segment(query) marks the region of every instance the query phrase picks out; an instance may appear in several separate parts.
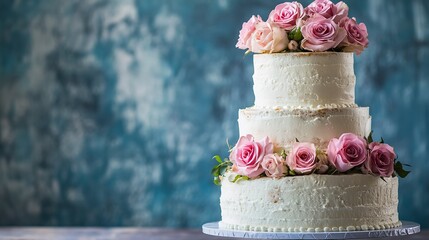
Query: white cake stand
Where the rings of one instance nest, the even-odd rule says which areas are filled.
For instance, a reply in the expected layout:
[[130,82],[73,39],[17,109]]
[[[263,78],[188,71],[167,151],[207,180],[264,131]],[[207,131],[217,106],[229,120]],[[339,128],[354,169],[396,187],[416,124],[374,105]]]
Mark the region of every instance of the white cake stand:
[[402,221],[402,226],[395,228],[380,230],[357,231],[329,232],[266,232],[246,231],[226,229],[220,229],[218,222],[205,223],[202,227],[203,233],[210,235],[221,237],[247,238],[262,239],[345,239],[368,238],[394,237],[415,234],[420,232],[420,225],[413,222]]

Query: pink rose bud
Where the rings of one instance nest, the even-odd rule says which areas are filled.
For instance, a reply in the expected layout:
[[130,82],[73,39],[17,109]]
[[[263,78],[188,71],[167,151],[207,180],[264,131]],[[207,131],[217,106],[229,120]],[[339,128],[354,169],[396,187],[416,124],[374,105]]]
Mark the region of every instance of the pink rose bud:
[[274,10],[270,13],[268,20],[271,23],[273,23],[282,28],[288,31],[292,30],[297,24],[297,21],[303,17],[304,15],[304,10],[303,6],[299,3],[295,1],[293,2],[287,2],[277,5]]
[[264,158],[262,162],[262,167],[265,171],[265,174],[269,177],[275,178],[279,178],[283,176],[287,173],[287,168],[285,164],[285,162],[283,158],[277,154],[269,154],[264,157]]
[[314,144],[310,143],[299,143],[299,142],[294,144],[290,153],[287,157],[286,162],[290,169],[295,171],[295,172],[304,174],[309,173],[310,173],[315,169],[316,165],[316,148]]
[[250,43],[251,37],[256,28],[255,25],[260,22],[263,22],[260,16],[255,16],[253,15],[247,22],[243,23],[242,28],[239,33],[239,37],[236,47],[240,49],[245,49],[243,50],[250,48]]
[[354,52],[358,55],[367,47],[369,43],[368,38],[368,34],[366,26],[364,23],[357,24],[356,19],[354,18],[343,18],[339,24],[340,27],[346,30],[347,36],[342,42],[339,46],[343,48],[344,46],[343,51],[348,52]]
[[289,42],[287,34],[285,30],[271,24],[267,22],[261,22],[256,25],[256,29],[252,35],[251,44],[249,50],[255,53],[275,53],[280,52],[286,49]]
[[396,157],[395,151],[390,145],[376,142],[371,142],[369,146],[370,151],[368,160],[364,163],[364,172],[366,172],[383,177],[389,177],[393,175],[394,169],[394,161]]
[[240,137],[240,138],[230,154],[230,161],[234,164],[233,168],[236,169],[236,173],[240,175],[248,176],[250,178],[254,178],[265,172],[261,165],[262,162],[265,155],[273,153],[273,143],[266,137],[259,141],[254,141],[253,135],[249,135]]
[[291,51],[296,51],[298,48],[298,44],[295,40],[291,40],[288,45],[288,49]]
[[327,151],[329,160],[332,165],[340,172],[345,172],[353,168],[362,164],[366,161],[368,153],[367,150],[367,144],[365,140],[361,137],[351,133],[343,133],[339,139],[333,138],[329,143]]
[[322,52],[337,47],[343,40],[347,34],[345,30],[337,25],[333,20],[324,18],[323,16],[317,14],[311,18],[307,19],[301,30],[304,38],[301,43],[301,47],[307,50],[317,52]]
[[335,23],[337,23],[342,19],[348,15],[348,11],[349,9],[347,5],[343,2],[342,1],[336,4],[334,4],[329,0],[316,0],[304,9],[307,16],[312,17],[315,15],[320,15],[328,19],[332,19]]

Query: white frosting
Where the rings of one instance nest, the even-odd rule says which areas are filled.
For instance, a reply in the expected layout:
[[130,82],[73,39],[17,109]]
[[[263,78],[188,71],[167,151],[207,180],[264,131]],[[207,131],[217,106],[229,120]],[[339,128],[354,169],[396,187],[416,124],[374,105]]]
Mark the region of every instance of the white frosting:
[[[325,148],[331,139],[347,132],[354,133],[361,136],[368,136],[371,130],[371,119],[368,108],[357,107],[354,101],[355,78],[353,68],[353,53],[288,53],[284,54],[254,54],[254,79],[255,107],[239,110],[239,122],[240,136],[251,134],[258,140],[268,135],[276,147],[289,147],[297,139],[302,142],[312,142],[321,148]],[[321,175],[313,174],[294,177],[286,177],[279,179],[263,178],[232,183],[226,177],[222,182],[220,203],[222,212],[221,227],[244,230],[296,232],[347,231],[392,228],[400,225],[397,212],[398,196],[398,178],[385,178],[386,182],[379,178],[368,175]]]
[[279,179],[263,178],[233,183],[226,178],[222,180],[220,204],[222,213],[221,227],[257,231],[307,232],[318,231],[346,231],[393,228],[400,225],[397,212],[398,198],[398,178],[385,178],[385,182],[381,178],[363,174],[343,175],[321,175],[313,174],[304,176],[286,177]]
[[254,54],[254,84],[255,106],[279,106],[314,107],[318,105],[327,105],[332,104],[337,105],[350,104],[354,104],[355,78],[353,67],[353,53],[340,53],[290,53],[268,54]]
[[353,133],[363,137],[368,136],[371,130],[371,119],[368,107],[322,109],[316,110],[308,110],[298,109],[292,110],[280,108],[274,109],[253,107],[240,110],[238,122],[239,124],[240,136],[251,134],[258,140],[268,136],[274,143],[276,147],[290,147],[297,139],[302,142],[311,142],[324,149],[333,137],[338,138],[341,134],[346,132]]

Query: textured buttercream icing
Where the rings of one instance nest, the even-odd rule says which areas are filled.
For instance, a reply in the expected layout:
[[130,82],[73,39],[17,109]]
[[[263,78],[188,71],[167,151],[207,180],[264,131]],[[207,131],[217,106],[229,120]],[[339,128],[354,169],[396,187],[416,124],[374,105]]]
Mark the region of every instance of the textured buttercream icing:
[[353,66],[353,53],[346,53],[325,52],[323,53],[289,53],[267,54],[254,54],[254,84],[255,106],[279,106],[312,107],[316,108],[319,105],[347,105],[354,104],[355,98],[355,78]]
[[348,175],[321,175],[313,174],[304,176],[288,177],[277,179],[263,178],[233,183],[229,181],[227,176],[222,180],[221,195],[220,199],[222,215],[221,227],[244,230],[263,231],[301,232],[324,231],[345,231],[382,229],[395,227],[400,225],[397,212],[398,198],[398,178],[392,177],[383,179],[369,175],[358,174]]
[[[255,106],[239,110],[239,125],[240,137],[250,134],[257,140],[268,136],[276,148],[290,148],[296,141],[313,143],[320,149],[325,149],[332,138],[337,138],[344,133],[352,133],[366,138],[371,132],[371,119],[368,107],[358,107],[354,101],[355,77],[353,67],[353,53],[304,53],[254,54],[254,82]],[[288,176],[277,179],[266,177],[233,183],[229,179],[232,173],[228,173],[222,180],[220,204],[222,212],[220,227],[256,231],[306,232],[369,230],[391,228],[400,225],[397,212],[398,196],[398,181],[396,177],[382,179],[374,176],[361,174],[327,175],[310,174],[293,177]]]
[[321,148],[325,148],[332,138],[337,137],[346,132],[353,133],[363,137],[368,136],[371,130],[371,119],[368,107],[335,108],[314,110],[294,109],[294,110],[279,108],[272,109],[266,108],[251,107],[246,109],[240,109],[238,122],[241,137],[251,133],[256,139],[261,139],[268,135],[277,147],[289,147],[297,140],[304,142],[310,142],[314,143]]

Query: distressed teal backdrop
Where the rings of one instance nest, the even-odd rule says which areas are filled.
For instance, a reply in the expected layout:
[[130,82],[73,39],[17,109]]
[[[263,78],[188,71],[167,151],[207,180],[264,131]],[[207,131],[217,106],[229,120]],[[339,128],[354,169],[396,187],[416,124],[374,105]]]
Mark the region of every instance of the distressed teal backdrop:
[[[253,0],[160,0],[127,1],[101,0],[79,1],[29,0],[25,1],[0,1],[0,225],[118,225],[198,227],[203,223],[220,219],[220,210],[218,206],[219,189],[212,184],[209,171],[214,163],[210,158],[216,153],[226,154],[225,138],[233,142],[238,138],[237,109],[252,105],[254,99],[252,91],[252,58],[234,47],[241,24],[253,14],[261,14],[264,19],[279,1]],[[395,147],[402,161],[413,165],[413,174],[400,182],[400,219],[419,221],[424,227],[429,227],[429,161],[428,157],[429,119],[429,0],[350,0],[351,14],[368,25],[370,36],[370,48],[356,59],[357,89],[357,104],[370,107],[376,137],[382,136]]]

